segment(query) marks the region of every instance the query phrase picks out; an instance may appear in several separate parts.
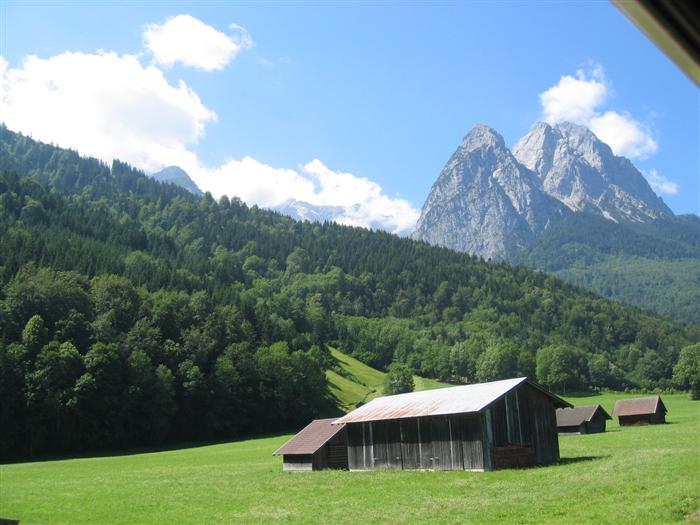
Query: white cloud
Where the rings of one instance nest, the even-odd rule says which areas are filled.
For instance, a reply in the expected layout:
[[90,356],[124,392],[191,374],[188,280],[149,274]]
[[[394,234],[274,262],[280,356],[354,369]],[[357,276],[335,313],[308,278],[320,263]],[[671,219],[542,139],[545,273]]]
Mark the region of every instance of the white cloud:
[[539,95],[543,110],[543,117],[546,122],[553,124],[564,121],[580,123],[586,123],[594,116],[596,108],[605,102],[607,95],[607,91],[601,67],[596,67],[588,77],[583,70],[578,70],[575,77],[567,75],[561,77],[557,84]]
[[418,218],[418,212],[407,200],[387,196],[378,184],[365,178],[348,173],[333,171],[316,159],[300,167],[299,171],[287,168],[275,168],[246,156],[241,160],[230,161],[218,168],[190,168],[193,178],[200,188],[211,193],[216,197],[223,195],[239,197],[248,204],[256,204],[262,207],[272,207],[290,198],[316,205],[344,207],[344,213],[334,220],[342,224],[372,228],[381,228],[394,233],[407,233],[412,230]]
[[664,176],[658,173],[655,169],[650,169],[652,170],[642,172],[650,185],[654,190],[664,194],[675,195],[678,193],[679,187],[677,183],[671,181]]
[[564,121],[569,121],[587,126],[602,140],[608,144],[616,154],[638,159],[647,158],[658,150],[658,146],[653,138],[650,128],[627,114],[610,110],[603,113],[600,109],[607,101],[610,89],[601,66],[596,64],[589,73],[578,69],[575,77],[568,75],[562,76],[557,84],[540,94],[544,120],[552,124]]
[[270,166],[250,157],[245,157],[240,160],[232,160],[216,168],[201,167],[190,169],[189,173],[200,188],[205,191],[209,191],[217,198],[223,195],[231,197],[236,196],[249,204],[256,204],[262,207],[271,207],[289,198],[307,201],[314,193],[314,183],[292,169],[278,168]]
[[628,115],[623,115],[614,111],[608,111],[603,114],[592,118],[589,122],[589,127],[601,140],[609,145],[615,153],[626,157],[642,159],[647,158],[658,150],[658,146],[651,135],[651,131],[644,125],[636,121]]
[[77,148],[82,154],[95,156],[108,162],[116,157],[148,171],[158,169],[168,164],[193,164],[195,157],[188,149],[188,145],[196,142],[203,136],[205,124],[216,119],[216,114],[205,106],[195,92],[183,82],[173,85],[166,80],[161,70],[152,66],[143,67],[135,56],[104,52],[89,54],[68,52],[45,59],[29,55],[20,68],[10,68],[4,59],[0,65],[0,116],[10,129],[32,135],[36,139],[66,147]]
[[146,48],[151,51],[157,63],[167,66],[171,66],[178,62],[188,66],[207,71],[221,70],[242,50],[252,47],[253,43],[249,33],[243,28],[235,24],[230,24],[229,28],[235,31],[236,35],[227,35],[189,15],[181,14],[167,19],[163,24],[151,24],[144,27],[144,43]]

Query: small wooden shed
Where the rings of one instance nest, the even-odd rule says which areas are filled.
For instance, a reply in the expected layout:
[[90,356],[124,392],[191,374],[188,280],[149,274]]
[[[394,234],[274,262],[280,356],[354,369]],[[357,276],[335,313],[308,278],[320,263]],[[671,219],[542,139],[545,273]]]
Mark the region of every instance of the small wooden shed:
[[314,420],[275,452],[272,455],[283,455],[283,471],[307,471],[331,468],[348,469],[347,436],[344,425],[332,425],[336,418]]
[[393,469],[451,470],[489,470],[547,464],[560,460],[555,408],[572,406],[536,383],[520,378],[376,398],[335,422],[346,426],[348,443],[348,462],[350,470]]
[[560,434],[587,434],[605,432],[606,426],[606,420],[612,419],[601,405],[591,405],[557,409],[556,413],[557,423],[557,429]]
[[639,425],[656,424],[665,423],[665,415],[668,411],[659,396],[650,396],[648,397],[618,400],[615,403],[613,410],[613,417],[618,417],[620,426]]

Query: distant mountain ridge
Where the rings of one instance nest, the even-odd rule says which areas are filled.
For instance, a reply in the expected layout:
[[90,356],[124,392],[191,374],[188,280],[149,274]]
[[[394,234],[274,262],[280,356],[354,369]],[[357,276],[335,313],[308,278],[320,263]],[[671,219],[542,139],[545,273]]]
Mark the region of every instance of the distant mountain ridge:
[[[291,198],[269,208],[269,209],[297,220],[322,223],[329,222],[353,226],[360,226],[375,230],[387,230],[387,224],[380,219],[390,219],[391,217],[387,215],[371,220],[367,220],[367,215],[362,205],[358,203],[345,206],[317,205]],[[408,232],[402,231],[396,233],[401,236],[406,236]]]
[[194,195],[201,196],[204,194],[192,179],[184,170],[177,166],[169,166],[151,175],[152,178],[161,182],[172,183],[187,190]]
[[424,204],[413,238],[487,258],[507,260],[533,243],[543,232],[573,213],[585,212],[599,215],[611,221],[644,222],[661,218],[673,218],[673,213],[653,191],[644,177],[628,159],[616,155],[586,127],[564,122],[553,126],[540,121],[515,146],[512,152],[507,148],[503,139],[493,128],[478,124],[468,133],[441,172]]
[[298,220],[307,220],[313,222],[335,221],[346,213],[346,208],[341,206],[316,205],[291,198],[269,209]]

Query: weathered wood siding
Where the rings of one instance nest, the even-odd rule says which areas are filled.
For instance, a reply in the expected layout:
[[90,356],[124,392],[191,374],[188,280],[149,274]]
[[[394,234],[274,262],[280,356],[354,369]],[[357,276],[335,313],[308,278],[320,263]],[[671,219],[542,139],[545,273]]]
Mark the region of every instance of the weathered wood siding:
[[583,434],[587,433],[586,428],[586,423],[582,423],[581,425],[563,426],[558,426],[557,430],[559,434]]
[[283,471],[309,471],[313,470],[313,455],[283,455]]
[[348,458],[349,468],[353,470],[386,469],[412,469],[439,470],[484,469],[481,423],[481,417],[476,414],[469,415],[460,414],[451,416],[438,416],[348,424]]
[[640,425],[657,424],[665,423],[665,415],[662,409],[658,409],[656,413],[652,414],[635,415],[625,416],[618,416],[620,426]]
[[302,455],[288,454],[283,456],[283,471],[304,471],[319,470],[329,468],[339,469],[348,468],[348,457],[347,432],[344,427],[313,454]]
[[523,384],[478,414],[460,414],[356,423],[347,423],[348,451],[348,465],[351,470],[392,469],[458,470],[491,470],[495,468],[494,451],[501,457],[515,457],[513,465],[524,466],[526,462],[542,465],[560,460],[555,410],[552,400],[537,389],[527,384]]
[[588,422],[584,424],[584,429],[583,433],[591,434],[592,433],[598,433],[605,432],[606,428],[606,421],[604,416],[598,411],[595,416]]
[[347,430],[344,428],[334,436],[313,454],[313,470],[319,470],[328,468],[339,469],[348,469],[348,463]]
[[492,461],[494,448],[511,447],[531,447],[534,451],[534,463],[538,465],[551,463],[560,460],[555,408],[551,400],[538,390],[529,385],[525,384],[510,392],[484,411],[485,426],[491,435],[490,439],[485,439],[484,455]]

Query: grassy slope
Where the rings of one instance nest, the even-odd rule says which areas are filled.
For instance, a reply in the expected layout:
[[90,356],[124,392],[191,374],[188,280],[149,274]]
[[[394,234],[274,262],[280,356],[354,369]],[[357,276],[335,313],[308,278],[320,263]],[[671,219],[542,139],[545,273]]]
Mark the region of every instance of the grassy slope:
[[[326,376],[330,384],[330,390],[337,400],[339,407],[345,411],[351,410],[357,407],[358,403],[366,402],[381,395],[385,378],[385,373],[375,369],[335,349],[331,349],[331,353],[345,372],[344,377],[331,370],[326,372]],[[447,387],[451,385],[431,379],[414,376],[415,390],[424,390]]]
[[[609,422],[609,433],[594,435],[561,437],[560,444],[563,462],[554,466],[487,473],[382,471],[370,472],[325,471],[312,473],[282,473],[280,459],[270,454],[288,439],[288,435],[173,451],[120,456],[29,463],[0,466],[0,517],[18,519],[23,525],[35,523],[259,523],[282,521],[309,523],[472,523],[497,522],[540,523],[665,523],[677,521],[700,506],[700,404],[680,395],[663,396],[669,411],[667,425],[620,429],[615,422]],[[614,398],[625,397],[621,394],[571,399],[576,404],[600,403],[610,411]]]

